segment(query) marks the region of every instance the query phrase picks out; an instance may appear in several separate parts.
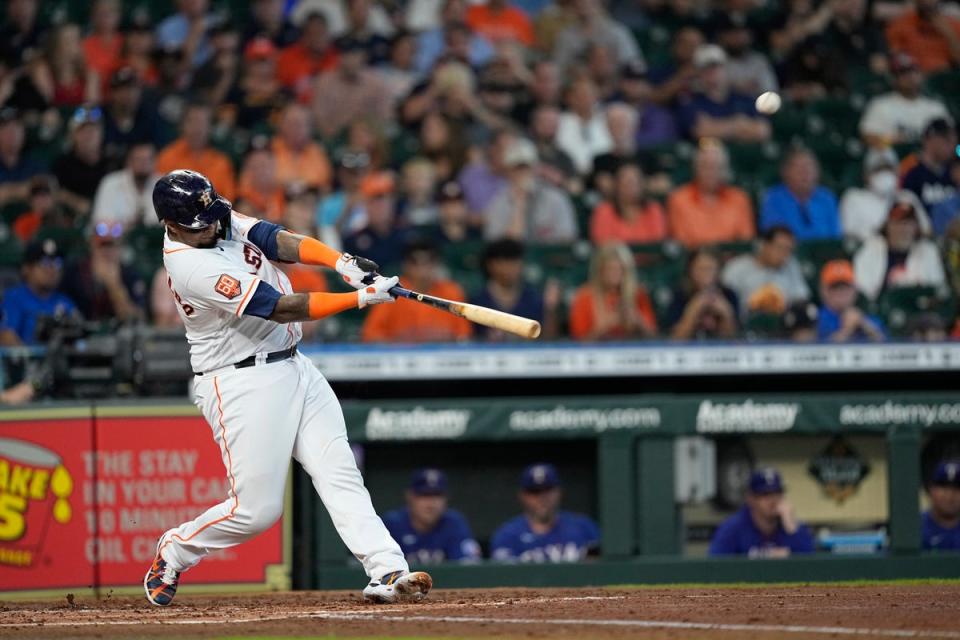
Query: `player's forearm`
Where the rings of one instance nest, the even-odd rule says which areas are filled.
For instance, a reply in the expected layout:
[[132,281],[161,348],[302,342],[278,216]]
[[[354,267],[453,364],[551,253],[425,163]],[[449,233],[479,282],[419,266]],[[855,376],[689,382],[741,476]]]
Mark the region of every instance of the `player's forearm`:
[[277,236],[278,255],[280,260],[288,262],[298,262],[303,264],[318,265],[335,268],[337,260],[341,254],[327,245],[315,239],[285,231],[281,231]]
[[285,295],[280,297],[269,319],[275,322],[283,324],[324,318],[359,306],[358,292],[349,292],[347,293],[305,293]]

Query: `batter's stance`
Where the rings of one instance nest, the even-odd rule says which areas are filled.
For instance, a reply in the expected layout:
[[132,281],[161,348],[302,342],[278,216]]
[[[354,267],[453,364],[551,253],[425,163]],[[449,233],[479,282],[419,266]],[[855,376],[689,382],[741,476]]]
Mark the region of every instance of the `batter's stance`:
[[[362,564],[370,580],[362,595],[376,603],[424,597],[433,584],[425,572],[409,572],[404,556],[374,510],[350,448],[340,405],[327,381],[305,356],[297,353],[302,321],[319,319],[348,309],[395,301],[387,292],[399,279],[374,275],[375,263],[338,252],[316,240],[287,232],[275,224],[234,213],[230,202],[219,196],[206,176],[182,169],[163,176],[154,189],[153,200],[159,219],[166,229],[163,252],[170,287],[185,325],[191,354],[196,402],[210,426],[221,452],[230,487],[227,499],[194,519],[162,534],[154,560],[143,581],[148,600],[155,605],[168,606],[175,595],[180,574],[198,563],[210,551],[234,546],[269,528],[281,515],[287,470],[291,456],[307,470],[343,541]],[[271,259],[332,267],[358,292],[293,294],[288,278],[271,264]]]

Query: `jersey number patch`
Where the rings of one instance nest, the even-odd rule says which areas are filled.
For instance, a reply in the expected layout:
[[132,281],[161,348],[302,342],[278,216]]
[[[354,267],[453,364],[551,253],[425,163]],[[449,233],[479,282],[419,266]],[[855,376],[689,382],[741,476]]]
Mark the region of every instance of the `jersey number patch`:
[[216,292],[228,299],[233,299],[241,295],[241,287],[240,283],[237,279],[223,273],[218,280],[214,288]]

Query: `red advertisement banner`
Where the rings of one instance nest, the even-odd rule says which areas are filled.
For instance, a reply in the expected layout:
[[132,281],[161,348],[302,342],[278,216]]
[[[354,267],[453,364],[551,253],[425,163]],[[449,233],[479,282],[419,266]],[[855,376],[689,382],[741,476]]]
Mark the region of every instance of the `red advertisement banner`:
[[[140,584],[155,551],[157,540],[164,531],[192,519],[226,498],[229,486],[219,451],[204,420],[199,417],[118,417],[93,420],[86,418],[0,422],[0,591],[100,586],[131,586]],[[189,584],[265,583],[267,567],[283,563],[282,520],[264,533],[238,547],[213,553],[188,573]]]

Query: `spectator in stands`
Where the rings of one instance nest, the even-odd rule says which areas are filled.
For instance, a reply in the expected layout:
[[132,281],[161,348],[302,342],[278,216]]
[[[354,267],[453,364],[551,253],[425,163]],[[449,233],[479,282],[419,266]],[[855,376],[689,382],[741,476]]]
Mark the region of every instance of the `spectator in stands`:
[[52,167],[53,173],[60,185],[59,197],[61,202],[78,214],[85,216],[89,213],[97,187],[108,171],[106,160],[102,153],[103,130],[101,109],[97,108],[89,109],[80,107],[73,115],[69,122],[69,146],[66,152],[55,160]]
[[152,326],[159,328],[174,328],[183,327],[183,322],[179,311],[180,307],[172,293],[168,275],[164,267],[160,266],[154,274],[150,287],[150,307]]
[[[542,324],[541,337],[548,338],[555,335],[557,322],[557,307],[559,303],[559,288],[553,280],[547,282],[543,293],[524,283],[524,245],[516,240],[504,239],[489,243],[483,251],[482,266],[486,280],[483,288],[470,299],[471,303],[536,320]],[[500,342],[515,339],[512,335],[478,325],[473,328],[476,339],[492,342]]]
[[557,146],[571,158],[579,174],[584,175],[590,171],[593,160],[596,156],[609,151],[613,146],[604,111],[597,100],[596,87],[588,77],[582,77],[573,81],[566,90],[565,99],[567,109],[560,117],[556,140]]
[[[286,1],[282,0],[252,0],[251,4],[250,19],[244,34],[243,42],[248,42],[257,37],[265,37],[271,40],[276,47],[281,48],[286,47],[294,43],[298,39],[299,31],[285,16]],[[304,28],[310,15],[317,14],[309,14],[300,25]]]
[[6,19],[0,31],[0,44],[5,54],[11,54],[10,59],[14,62],[14,66],[19,66],[29,61],[36,52],[41,43],[44,32],[37,17],[38,0],[9,0],[6,4]]
[[780,5],[780,10],[768,27],[770,52],[774,60],[786,60],[794,56],[802,45],[818,40],[819,35],[824,32],[831,18],[833,10],[833,3],[824,3],[819,6],[809,0],[791,0]]
[[147,286],[133,266],[122,262],[122,240],[124,232],[123,225],[118,223],[102,222],[94,225],[91,234],[88,256],[79,257],[70,265],[65,274],[62,291],[75,301],[82,314],[87,320],[98,321],[116,320],[120,322],[136,321],[144,316],[147,292]]
[[826,263],[820,271],[820,292],[821,306],[818,311],[817,338],[822,341],[839,342],[857,342],[861,341],[882,342],[886,337],[883,325],[878,318],[864,313],[857,306],[857,292],[853,267],[848,260],[838,259]]
[[77,24],[66,23],[56,27],[49,35],[43,54],[30,65],[29,70],[34,83],[49,104],[55,107],[74,107],[85,103],[89,104],[98,103],[100,99],[100,78],[94,70],[86,67],[84,62],[80,28]]
[[119,30],[121,15],[119,0],[95,0],[92,4],[90,11],[90,21],[91,33],[82,40],[82,49],[86,68],[96,73],[101,81],[107,80],[120,65],[124,39],[123,35]]
[[876,21],[876,11],[869,11],[867,0],[843,0],[829,4],[833,18],[819,38],[826,46],[826,58],[831,61],[841,61],[849,67],[868,68],[875,73],[881,73],[886,64],[885,57],[886,45],[882,30]]
[[713,23],[713,33],[717,42],[727,54],[726,71],[733,91],[746,96],[756,96],[767,91],[779,91],[779,85],[775,72],[767,57],[753,48],[753,32],[745,15],[722,12]]
[[782,313],[786,306],[795,302],[809,300],[810,292],[799,264],[793,254],[796,245],[795,234],[786,226],[773,226],[762,232],[755,253],[743,255],[730,260],[723,269],[721,280],[723,284],[735,292],[741,306],[741,317],[752,311],[771,313]]
[[0,112],[0,208],[12,202],[23,201],[28,197],[30,179],[41,171],[41,167],[24,153],[25,129],[17,110],[10,107],[1,107]]
[[346,149],[339,154],[336,176],[336,189],[319,202],[316,215],[316,221],[323,241],[334,248],[342,245],[341,236],[351,234],[362,226],[362,196],[360,188],[363,179],[370,171],[370,159],[367,153],[351,149]]
[[12,108],[29,117],[38,116],[48,108],[47,101],[36,86],[29,74],[24,73],[23,67],[16,66],[17,54],[2,49],[2,40],[0,40],[0,105],[5,108]]
[[278,179],[275,159],[270,147],[269,141],[265,136],[257,135],[252,138],[239,175],[237,198],[238,208],[247,215],[279,223],[284,213],[286,203],[284,186]]
[[12,226],[12,230],[22,243],[27,243],[32,240],[41,229],[69,229],[78,226],[74,220],[78,217],[58,204],[59,189],[55,179],[45,175],[37,175],[31,179],[29,193],[28,210],[18,216]]
[[390,149],[384,122],[368,116],[355,118],[350,122],[346,131],[345,147],[364,152],[369,156],[371,170],[392,170],[390,163]]
[[391,97],[394,104],[398,103],[409,93],[419,80],[420,74],[414,69],[416,39],[415,35],[408,31],[399,31],[390,42],[389,61],[380,67],[380,72],[390,88]]
[[946,324],[943,317],[939,313],[931,311],[927,311],[911,316],[908,320],[905,329],[905,333],[911,341],[918,342],[936,343],[945,342],[947,338]]
[[921,234],[916,207],[908,202],[896,202],[890,210],[887,221],[879,233],[864,242],[856,254],[853,261],[857,287],[869,300],[876,300],[881,293],[895,287],[940,286],[946,282],[940,253],[936,245]]
[[842,233],[837,201],[833,193],[820,184],[820,168],[816,156],[809,150],[803,147],[795,147],[786,153],[781,166],[782,183],[768,190],[764,197],[760,215],[760,228],[765,229],[779,225],[789,226],[799,241],[840,237]]
[[389,88],[377,71],[367,67],[367,54],[361,42],[351,37],[344,37],[337,41],[336,46],[340,54],[339,64],[335,69],[321,74],[316,81],[313,94],[312,109],[315,123],[324,137],[331,138],[337,135],[353,120],[359,117],[370,117],[387,121],[391,116],[392,103]]
[[745,503],[738,512],[722,523],[715,533],[709,548],[709,555],[745,555],[751,558],[780,558],[799,553],[812,553],[815,549],[814,537],[808,527],[797,520],[790,504],[784,497],[785,490],[781,475],[776,469],[769,467],[754,471],[751,475]]
[[637,148],[641,150],[673,142],[677,139],[676,125],[672,113],[666,109],[653,102],[653,88],[648,77],[646,63],[635,61],[624,66],[620,74],[618,99],[633,107],[637,114],[637,122],[635,134]]
[[282,50],[278,58],[277,69],[278,78],[283,86],[301,99],[309,99],[312,95],[312,79],[318,75],[335,69],[339,55],[332,41],[327,21],[321,12],[312,12],[304,18],[299,39]]
[[706,44],[699,47],[694,56],[694,65],[697,70],[697,91],[679,107],[679,125],[687,136],[695,140],[706,137],[715,138],[730,142],[751,143],[763,142],[771,138],[770,122],[757,114],[753,98],[736,92],[731,86],[726,69],[727,55],[718,45]]
[[849,187],[843,194],[840,204],[840,214],[844,236],[863,241],[873,236],[882,227],[893,204],[898,201],[910,201],[916,208],[921,229],[925,235],[930,233],[930,223],[919,200],[912,192],[898,188],[897,157],[891,149],[871,149],[864,155],[864,187]]
[[208,36],[209,29],[216,25],[220,18],[208,12],[209,0],[176,0],[177,12],[163,20],[156,29],[157,44],[163,48],[175,48],[182,49],[186,60],[194,67],[199,67],[211,57],[212,51]]
[[590,45],[599,45],[609,51],[614,63],[618,66],[635,61],[643,62],[643,56],[634,38],[626,28],[608,15],[603,3],[599,0],[573,0],[572,5],[575,19],[568,27],[559,33],[553,52],[553,57],[561,70],[568,70],[572,62],[587,52]]
[[588,183],[604,198],[611,199],[614,195],[614,177],[617,169],[624,163],[640,163],[640,157],[637,151],[636,137],[638,120],[636,109],[624,103],[612,103],[605,110],[606,123],[612,144],[608,151],[598,154],[593,158]]
[[479,34],[494,43],[507,42],[517,42],[528,47],[534,44],[534,35],[531,22],[525,13],[513,6],[506,0],[489,0],[484,4],[474,4],[467,9],[466,16],[466,22],[472,31]]
[[926,127],[933,119],[949,117],[945,106],[941,101],[921,95],[925,77],[912,57],[904,53],[895,53],[890,58],[889,66],[893,79],[894,91],[872,98],[865,108],[860,124],[860,132],[867,144],[874,147],[883,148],[892,145],[918,143]]
[[527,139],[515,139],[506,152],[503,162],[508,171],[508,186],[495,195],[484,213],[484,237],[490,241],[506,237],[530,243],[546,243],[569,242],[577,238],[577,222],[573,206],[567,194],[537,177],[538,160],[535,147]]
[[453,179],[440,184],[436,197],[438,218],[435,225],[427,227],[420,232],[423,236],[433,239],[437,245],[442,247],[452,244],[481,240],[482,235],[478,227],[470,225],[469,215],[462,187]]
[[181,137],[165,148],[157,155],[156,172],[162,175],[178,169],[189,169],[203,172],[210,180],[220,194],[229,199],[234,198],[236,192],[234,170],[231,161],[226,155],[212,147],[210,143],[212,111],[210,106],[200,103],[191,103],[185,110],[181,124]]
[[[394,25],[386,7],[380,2],[373,3],[369,0],[307,0],[299,0],[290,13],[291,20],[295,23],[302,23],[303,17],[313,12],[321,11],[328,20],[331,34],[338,37],[347,34],[376,34],[388,39],[394,32]],[[399,18],[400,14],[394,14]]]
[[673,107],[679,103],[687,101],[693,94],[698,72],[694,59],[695,53],[704,44],[704,34],[695,26],[686,26],[679,29],[674,33],[670,51],[672,59],[668,64],[651,70],[649,77],[653,87],[651,98],[653,102],[668,107]]
[[955,238],[960,237],[960,226],[957,221],[960,220],[960,192],[943,201],[935,207],[932,213],[932,225],[934,234],[939,237],[948,236]]
[[752,240],[756,233],[753,217],[753,209],[749,196],[742,190],[729,184],[730,176],[729,157],[723,145],[715,141],[700,144],[693,159],[693,180],[670,194],[667,202],[669,235],[687,247],[692,248],[722,242],[730,242]]
[[583,341],[616,340],[631,338],[651,338],[657,334],[656,319],[650,299],[645,288],[638,280],[632,255],[625,245],[619,244],[608,244],[595,249],[591,260],[589,281],[576,291],[570,310],[570,332],[572,338]]
[[[469,322],[445,312],[401,297],[395,304],[381,305],[370,310],[363,325],[361,336],[364,342],[403,342],[412,343],[460,341],[470,338],[472,328]],[[414,238],[404,244],[401,278],[401,286],[429,295],[456,301],[465,301],[464,291],[454,282],[441,277],[438,250],[432,242]]]
[[314,189],[323,190],[329,189],[332,179],[330,162],[323,147],[313,141],[313,129],[310,112],[306,107],[292,102],[284,108],[280,115],[278,130],[272,141],[272,150],[276,163],[277,178],[285,187],[295,183],[300,183]]
[[124,32],[124,45],[118,69],[128,67],[134,70],[136,76],[145,86],[153,86],[157,83],[158,75],[155,62],[154,53],[155,38],[149,14],[143,11],[135,11]]
[[954,180],[953,165],[958,162],[957,149],[957,134],[954,125],[945,118],[938,118],[931,121],[924,130],[921,149],[917,155],[917,164],[903,175],[901,183],[902,187],[914,193],[920,200],[926,211],[933,211],[937,205],[953,196],[957,191],[957,184]]
[[924,72],[936,72],[960,65],[960,19],[947,14],[940,0],[914,0],[914,9],[906,12],[894,19],[887,25],[886,35],[890,51],[907,53],[915,59]]
[[380,66],[389,59],[390,49],[389,39],[396,33],[393,24],[388,24],[386,28],[381,28],[374,23],[374,9],[382,11],[383,7],[371,0],[359,0],[346,3],[346,13],[347,25],[342,37],[351,38],[359,42],[366,53],[368,63],[374,66]]
[[437,182],[435,168],[430,161],[422,157],[415,157],[405,163],[401,169],[401,189],[402,193],[398,205],[398,215],[405,225],[420,226],[436,223],[438,216],[438,207],[435,200],[435,196],[437,192]]
[[730,339],[736,335],[738,325],[737,318],[739,305],[736,294],[720,282],[720,261],[715,254],[705,249],[699,249],[690,255],[687,261],[684,280],[680,287],[674,291],[671,305],[667,313],[667,322],[671,325],[670,336],[676,340]]
[[579,562],[598,552],[600,543],[600,530],[596,523],[588,516],[560,510],[562,491],[559,473],[554,465],[543,463],[527,466],[521,474],[518,498],[524,513],[507,521],[494,532],[491,539],[491,559],[499,562],[548,563]]
[[663,208],[658,202],[648,199],[645,193],[645,177],[640,167],[636,164],[628,162],[620,165],[614,175],[614,183],[612,197],[597,204],[592,213],[590,223],[590,240],[598,246],[612,241],[633,244],[660,242],[667,237],[667,220]]
[[452,40],[463,39],[466,56],[463,61],[476,68],[480,68],[494,56],[494,50],[489,41],[480,34],[471,32],[466,26],[467,4],[465,0],[444,0],[440,16],[441,25],[424,31],[418,35],[416,62],[416,70],[426,76],[446,52],[450,50]]
[[458,133],[460,129],[440,112],[430,112],[422,121],[420,127],[420,153],[432,162],[439,178],[444,180],[456,178],[464,167],[467,155],[467,146],[463,136]]
[[930,502],[930,508],[921,515],[922,548],[929,550],[960,550],[960,461],[943,461],[937,464],[930,482],[926,487]]
[[25,380],[0,391],[0,404],[14,406],[24,404],[31,401],[37,393],[32,381]]
[[796,302],[788,306],[782,318],[782,323],[785,337],[790,341],[796,343],[811,343],[817,341],[817,333],[819,318],[819,312],[816,304],[808,301],[804,302]]
[[143,99],[143,89],[137,71],[130,67],[122,67],[112,75],[108,102],[104,111],[104,154],[112,168],[121,166],[131,145],[148,142],[157,147],[161,141],[159,120],[154,105]]
[[222,22],[211,29],[210,34],[212,53],[210,59],[197,69],[192,75],[190,90],[201,100],[209,104],[218,105],[224,102],[236,83],[243,63],[240,53],[240,35],[236,26],[231,22]]
[[538,104],[533,112],[530,130],[533,142],[536,148],[539,160],[538,170],[540,177],[549,183],[561,189],[565,189],[573,194],[582,191],[583,186],[571,157],[558,147],[556,143],[556,137],[560,120],[560,111],[554,104]]
[[397,225],[395,199],[395,181],[391,173],[384,172],[367,174],[361,181],[359,189],[361,210],[360,214],[365,221],[364,226],[353,234],[346,236],[343,241],[344,250],[348,253],[367,257],[378,263],[382,269],[388,271],[399,263],[402,255],[402,248],[407,233]]
[[4,291],[0,305],[0,346],[32,345],[37,341],[36,331],[38,320],[43,317],[64,318],[78,313],[76,306],[71,298],[58,291],[63,272],[63,257],[56,243],[50,239],[34,242],[27,246],[22,259],[21,268],[22,284]]
[[155,168],[156,157],[153,145],[147,142],[135,144],[129,148],[125,168],[106,175],[99,184],[93,202],[93,211],[92,218],[95,223],[108,222],[117,222],[128,228],[139,225],[155,226],[159,224],[157,216],[153,206],[152,193],[159,176]]
[[560,33],[576,23],[578,17],[575,11],[573,0],[553,0],[534,18],[535,46],[539,53],[549,54],[556,50],[556,43]]
[[481,557],[481,549],[474,537],[467,521],[461,513],[448,507],[448,481],[445,472],[434,468],[425,468],[415,471],[405,493],[406,507],[384,513],[383,521],[394,540],[399,543],[404,554],[410,563],[427,565],[445,562],[478,562]]
[[276,66],[277,50],[271,41],[265,38],[258,38],[249,42],[244,49],[243,64],[239,81],[230,91],[225,99],[227,107],[225,121],[237,128],[245,130],[253,130],[261,126],[265,122],[275,122],[278,113],[290,98],[280,84],[276,76]]

